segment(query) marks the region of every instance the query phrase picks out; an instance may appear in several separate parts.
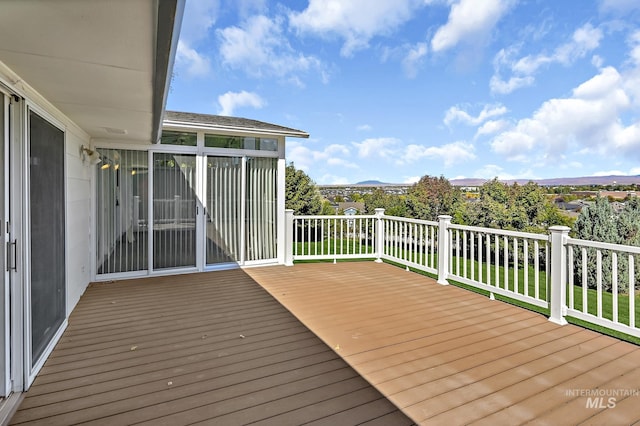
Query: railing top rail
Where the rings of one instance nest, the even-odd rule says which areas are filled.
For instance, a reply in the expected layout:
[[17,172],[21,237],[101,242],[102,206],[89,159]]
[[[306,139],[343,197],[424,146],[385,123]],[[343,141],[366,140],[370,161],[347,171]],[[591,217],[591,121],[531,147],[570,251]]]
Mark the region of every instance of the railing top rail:
[[421,219],[408,218],[393,216],[386,216],[386,214],[383,218],[387,220],[392,220],[410,223],[421,224],[429,225],[433,226],[437,226],[440,224],[436,221],[423,220]]
[[598,242],[597,241],[585,240],[568,237],[567,240],[567,244],[569,245],[592,248],[610,250],[631,253],[636,254],[640,254],[640,247],[610,243]]
[[466,230],[468,231],[485,233],[494,235],[498,235],[516,237],[529,239],[543,241],[549,241],[549,234],[539,234],[526,232],[505,230],[501,229],[478,227],[463,225],[455,224],[451,224],[447,226],[450,229]]
[[296,219],[348,219],[352,220],[357,219],[374,219],[379,216],[373,215],[294,215],[293,218]]

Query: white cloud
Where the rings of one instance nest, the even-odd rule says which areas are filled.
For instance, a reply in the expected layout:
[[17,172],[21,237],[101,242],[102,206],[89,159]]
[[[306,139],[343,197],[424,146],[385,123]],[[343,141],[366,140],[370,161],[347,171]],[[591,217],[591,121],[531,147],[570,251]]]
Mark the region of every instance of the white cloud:
[[188,7],[185,7],[180,32],[180,39],[188,44],[191,44],[207,38],[208,32],[215,23],[217,19],[219,4],[219,0],[189,0]]
[[506,0],[487,0],[480,2],[476,0],[459,0],[453,2],[448,19],[447,23],[438,29],[431,41],[431,49],[436,52],[444,51],[453,47],[462,42],[471,42],[475,43],[479,40],[484,40],[496,24],[509,10],[513,2]]
[[409,176],[411,177],[406,177],[403,182],[405,184],[414,184],[418,182],[421,178],[421,176]]
[[636,9],[640,9],[640,3],[636,0],[600,0],[600,8],[605,11],[612,12],[618,14],[623,14],[628,13]]
[[377,1],[363,0],[310,0],[307,8],[301,12],[290,12],[289,17],[290,24],[301,34],[310,33],[328,37],[337,37],[345,41],[341,50],[342,55],[348,57],[356,51],[367,47],[370,40],[377,35],[385,35],[391,33],[397,27],[410,19],[414,10],[423,5],[425,1],[415,0]]
[[220,115],[227,116],[233,115],[236,108],[241,107],[250,107],[259,109],[263,107],[267,104],[265,100],[255,93],[244,91],[239,92],[228,92],[218,97],[218,102],[221,108],[219,112]]
[[437,147],[430,147],[414,144],[408,145],[405,149],[404,154],[400,160],[398,160],[398,164],[414,163],[423,159],[429,159],[443,162],[445,167],[449,167],[455,164],[472,160],[476,158],[474,145],[465,142],[459,141]]
[[325,184],[334,185],[344,185],[352,183],[346,178],[341,176],[337,176],[332,174],[324,174],[326,175],[321,176],[319,180],[319,182],[321,182]]
[[284,34],[282,18],[271,19],[265,16],[259,15],[250,17],[239,26],[228,27],[217,31],[220,42],[220,54],[224,64],[234,69],[238,69],[253,77],[276,77],[283,78],[292,82],[296,85],[302,84],[298,74],[313,71],[319,71],[324,82],[328,77],[323,65],[319,59],[313,56],[307,56],[294,50]]
[[364,125],[360,125],[355,128],[359,131],[371,131],[372,129],[372,127],[368,124],[362,124]]
[[394,158],[397,152],[397,148],[400,144],[400,140],[395,138],[370,138],[360,142],[354,142],[353,145],[357,148],[359,157],[362,158],[374,157],[387,158]]
[[414,78],[418,75],[418,70],[423,61],[423,60],[427,53],[427,43],[421,42],[411,47],[402,62],[405,73],[409,78]]
[[179,40],[176,53],[176,68],[178,71],[182,69],[186,70],[186,74],[191,77],[199,77],[204,76],[210,73],[211,69],[210,59],[203,53],[198,50],[199,43],[206,38],[209,31],[215,23],[217,19],[218,9],[218,1],[204,0],[190,0],[189,7],[186,7],[183,17]]
[[[296,168],[306,171],[313,169],[319,169],[324,165],[342,168],[359,169],[358,165],[350,161],[351,153],[350,149],[346,146],[338,144],[332,144],[322,148],[314,150],[309,146],[309,142],[291,141],[287,143],[287,151],[286,153],[287,161],[291,161],[295,164]],[[323,178],[323,182],[331,181]]]
[[176,67],[185,69],[188,76],[197,77],[207,75],[211,71],[211,67],[209,59],[194,49],[190,47],[184,42],[181,39],[178,43],[176,54]]
[[509,126],[509,122],[505,120],[490,120],[485,122],[482,126],[478,128],[475,137],[480,137],[478,136],[486,135],[495,134],[503,130]]
[[592,174],[592,176],[626,176],[627,174],[626,172],[618,170],[610,170],[606,171],[599,171]]
[[449,108],[445,114],[444,123],[448,126],[454,122],[460,122],[467,125],[476,126],[480,125],[488,119],[506,114],[508,111],[506,107],[498,104],[499,105],[485,105],[478,115],[474,117],[458,106],[453,106]]
[[[495,72],[490,81],[490,88],[492,93],[507,94],[523,87],[531,86],[535,81],[534,76],[541,67],[556,63],[566,66],[570,66],[578,60],[599,47],[603,34],[601,29],[595,28],[590,24],[586,24],[574,31],[570,41],[555,48],[551,54],[541,53],[522,57],[518,59],[513,58],[518,54],[519,46],[500,50],[494,59]],[[502,79],[501,74],[503,67],[512,75],[507,79]],[[597,64],[598,59],[594,58]]]
[[571,97],[547,100],[531,117],[520,120],[510,129],[496,136],[491,143],[492,149],[497,153],[505,156],[509,159],[531,162],[533,158],[548,165],[560,162],[568,153],[579,151],[586,154],[611,155],[632,155],[640,159],[640,121],[625,126],[620,117],[632,107],[631,99],[625,91],[625,77],[612,67],[608,67],[601,70],[599,74],[575,88]]

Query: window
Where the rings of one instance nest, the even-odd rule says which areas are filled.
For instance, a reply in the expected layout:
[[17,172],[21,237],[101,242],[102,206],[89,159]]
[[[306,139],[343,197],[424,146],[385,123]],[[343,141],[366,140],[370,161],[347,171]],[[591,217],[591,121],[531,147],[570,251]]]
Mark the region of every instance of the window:
[[193,133],[173,131],[162,131],[161,144],[177,145],[186,146],[197,146],[197,134]]
[[264,138],[249,136],[241,136],[219,135],[205,134],[205,147],[214,148],[242,149],[249,150],[277,151],[278,145],[277,139],[273,138]]

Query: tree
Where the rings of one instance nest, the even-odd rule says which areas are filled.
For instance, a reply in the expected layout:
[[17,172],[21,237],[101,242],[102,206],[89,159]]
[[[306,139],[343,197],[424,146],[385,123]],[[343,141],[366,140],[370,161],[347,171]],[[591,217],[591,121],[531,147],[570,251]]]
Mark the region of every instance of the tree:
[[[618,233],[614,212],[607,199],[602,197],[597,197],[594,204],[583,208],[574,225],[573,230],[577,239],[590,240],[609,243],[618,243],[620,239]],[[586,265],[587,275],[587,281],[586,285],[590,288],[597,288],[597,256],[596,249],[588,248]],[[612,271],[612,261],[611,254],[607,251],[602,251],[601,264],[602,271]],[[574,278],[580,282],[583,265],[582,256],[576,255],[575,259]],[[611,290],[612,286],[611,275],[604,273],[602,276],[602,283],[605,291]]]
[[511,229],[512,215],[509,209],[509,187],[495,178],[491,181],[486,182],[480,187],[478,201],[472,205],[470,216],[471,225],[483,227],[505,229]]
[[462,193],[459,188],[453,186],[447,179],[442,176],[438,178],[427,175],[425,175],[415,184],[409,188],[406,199],[407,211],[410,217],[427,220],[437,220],[439,215],[448,215],[455,216],[463,206],[463,200]]
[[322,207],[321,196],[315,184],[308,175],[301,170],[295,169],[294,164],[290,162],[286,167],[285,190],[285,208],[289,209],[293,209],[296,215],[316,215],[321,213]]
[[620,213],[617,223],[617,228],[620,244],[640,246],[640,198],[636,197],[629,197],[625,204],[625,208]]
[[365,209],[366,214],[374,214],[376,208],[384,208],[386,215],[402,217],[406,217],[406,206],[403,197],[398,195],[386,193],[383,189],[377,188],[372,193],[364,195]]
[[472,206],[470,214],[470,223],[476,226],[532,232],[546,232],[549,226],[571,224],[571,220],[563,216],[558,209],[546,195],[545,190],[536,183],[530,182],[524,185],[514,184],[510,186],[497,180],[497,178],[485,183],[481,188],[478,201]]

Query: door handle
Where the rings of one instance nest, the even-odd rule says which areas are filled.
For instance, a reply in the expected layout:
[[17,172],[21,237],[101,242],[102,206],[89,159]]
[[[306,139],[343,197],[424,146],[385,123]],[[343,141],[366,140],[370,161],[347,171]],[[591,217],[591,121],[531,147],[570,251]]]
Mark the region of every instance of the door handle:
[[12,271],[17,271],[17,264],[16,260],[17,254],[17,239],[12,242],[6,242],[6,270],[9,271],[14,270]]

